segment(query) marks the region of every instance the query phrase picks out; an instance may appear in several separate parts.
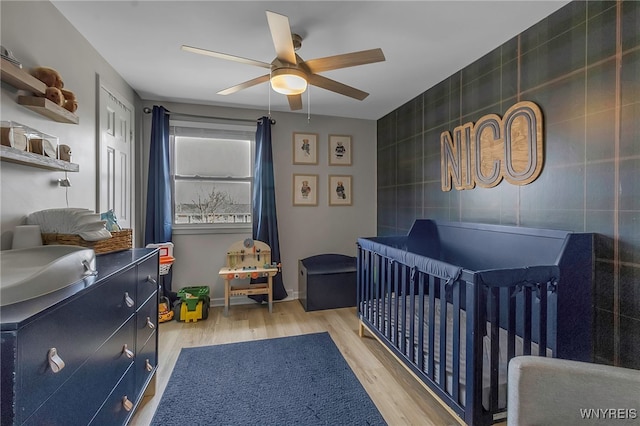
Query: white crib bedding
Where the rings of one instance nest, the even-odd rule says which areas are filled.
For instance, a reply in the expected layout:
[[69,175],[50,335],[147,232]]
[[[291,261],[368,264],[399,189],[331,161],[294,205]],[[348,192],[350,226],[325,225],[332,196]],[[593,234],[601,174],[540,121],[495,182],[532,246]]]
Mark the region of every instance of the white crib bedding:
[[[502,409],[506,408],[507,361],[507,331],[499,327],[498,398],[498,407]],[[446,392],[452,396],[453,382],[453,305],[447,302],[446,362]],[[483,338],[483,346],[482,403],[485,409],[489,410],[490,386],[490,349],[491,345],[490,330],[491,324],[487,321],[486,326],[487,333]],[[460,354],[459,385],[460,403],[465,407],[466,371],[466,311],[460,310]],[[433,379],[439,383],[440,357],[440,300],[435,298],[434,369]],[[397,346],[395,335],[395,299],[393,295],[391,298],[390,321],[387,317],[387,309],[382,310],[384,321],[377,329],[386,336],[390,336],[391,343]],[[429,351],[428,342],[428,323],[429,317],[428,296],[425,296],[423,321],[424,333],[423,347],[424,355],[423,371],[427,374],[427,363]],[[414,349],[413,364],[418,366],[418,322],[419,296],[415,295],[414,300],[415,313],[413,313],[414,327]],[[408,356],[409,334],[409,321],[411,321],[411,296],[405,296],[406,305],[405,334],[405,356]],[[523,354],[523,340],[516,335],[515,342],[515,356]],[[537,343],[531,342],[531,354],[538,354],[538,348]],[[381,310],[386,301],[378,299],[377,308]],[[547,356],[552,356],[552,351],[547,348]],[[401,300],[398,308],[402,309]],[[373,308],[377,309],[374,303]]]

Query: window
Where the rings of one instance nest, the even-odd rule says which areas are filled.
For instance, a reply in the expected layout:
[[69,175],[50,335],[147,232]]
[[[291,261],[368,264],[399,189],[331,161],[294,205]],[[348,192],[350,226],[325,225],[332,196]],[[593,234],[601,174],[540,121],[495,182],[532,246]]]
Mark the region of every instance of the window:
[[244,126],[218,124],[198,122],[180,122],[172,120],[170,124],[172,155],[174,229],[204,228],[250,228],[252,211],[253,156],[255,133],[255,128]]

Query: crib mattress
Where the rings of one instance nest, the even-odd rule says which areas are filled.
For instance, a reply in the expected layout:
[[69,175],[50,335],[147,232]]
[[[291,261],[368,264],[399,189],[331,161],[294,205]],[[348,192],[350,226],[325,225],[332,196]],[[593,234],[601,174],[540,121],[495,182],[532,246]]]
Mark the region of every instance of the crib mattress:
[[[405,356],[409,357],[410,332],[409,325],[413,316],[414,326],[413,357],[410,361],[428,375],[428,359],[429,349],[428,334],[429,306],[426,295],[424,302],[423,324],[419,324],[419,295],[414,295],[414,311],[411,312],[411,302],[412,296],[404,296],[404,302],[406,306],[406,317],[404,322]],[[377,316],[379,321],[377,329],[386,336],[396,348],[399,348],[395,322],[395,313],[396,305],[394,296],[388,298],[378,299],[371,304],[373,317]],[[498,396],[498,409],[506,409],[507,363],[507,344],[508,334],[506,330],[499,328]],[[486,322],[486,334],[483,338],[482,403],[485,409],[489,410],[490,386],[490,373],[491,323]],[[452,396],[453,382],[453,305],[447,302],[446,351],[446,392]],[[459,392],[462,406],[466,405],[466,311],[460,310],[460,343]],[[438,383],[441,368],[440,353],[441,340],[440,335],[440,313],[441,309],[440,300],[436,297],[434,309],[435,313],[434,364],[433,379]],[[424,337],[423,341],[424,361],[419,363],[418,356],[418,327],[424,327]],[[515,356],[524,355],[522,338],[515,336]],[[531,346],[531,354],[538,354],[538,345],[532,341]],[[362,302],[361,308],[368,307],[368,302]],[[397,303],[400,311],[402,308],[402,299]],[[547,349],[547,356],[552,356],[552,351]]]

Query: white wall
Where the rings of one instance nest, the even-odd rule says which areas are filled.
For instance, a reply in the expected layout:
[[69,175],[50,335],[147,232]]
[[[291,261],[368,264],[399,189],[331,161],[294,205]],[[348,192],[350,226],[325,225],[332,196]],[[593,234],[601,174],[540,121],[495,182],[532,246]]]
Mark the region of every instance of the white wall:
[[[376,121],[349,119],[312,115],[309,123],[305,113],[272,112],[272,116],[277,122],[272,128],[272,136],[277,207],[283,280],[290,297],[297,297],[298,287],[298,259],[322,253],[356,254],[356,241],[359,236],[373,236],[376,231]],[[220,234],[174,235],[174,254],[176,258],[173,268],[173,286],[175,290],[185,286],[211,285],[212,298],[218,305],[223,297],[223,282],[217,275],[219,268],[225,264],[226,249],[233,243],[251,236],[249,232],[245,234]],[[253,119],[266,115],[266,111],[144,101],[145,106],[161,105],[173,112],[232,118]],[[292,207],[292,177],[294,173],[319,174],[318,207]],[[319,133],[318,165],[292,165],[292,136],[293,132]],[[329,174],[353,175],[353,206],[328,206],[328,178]],[[352,166],[328,166],[328,134],[343,134],[352,136],[353,151]],[[142,123],[146,153],[149,145],[151,118],[150,114],[145,116]],[[147,168],[148,153],[143,162]],[[146,195],[146,184],[142,192]]]
[[[0,37],[3,46],[11,50],[27,69],[37,66],[49,66],[59,71],[67,88],[76,94],[79,105],[77,113],[79,120],[78,125],[55,122],[15,103],[18,93],[15,88],[3,82],[0,90],[1,100],[0,119],[11,120],[59,137],[60,143],[69,145],[72,149],[73,162],[79,164],[80,172],[68,174],[73,186],[68,189],[69,206],[96,209],[96,140],[97,136],[96,99],[96,75],[134,105],[140,102],[136,94],[127,84],[59,12],[50,2],[31,1],[21,2],[1,1],[0,6]],[[1,191],[0,202],[0,231],[2,235],[2,249],[10,248],[12,231],[31,212],[44,209],[66,207],[65,189],[51,184],[52,181],[64,177],[64,172],[52,171],[5,162],[0,165]]]

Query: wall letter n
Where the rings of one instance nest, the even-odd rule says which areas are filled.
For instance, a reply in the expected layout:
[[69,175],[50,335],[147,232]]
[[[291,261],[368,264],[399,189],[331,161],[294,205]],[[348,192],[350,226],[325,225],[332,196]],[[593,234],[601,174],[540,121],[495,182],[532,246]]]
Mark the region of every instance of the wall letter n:
[[441,132],[441,187],[443,191],[451,191],[452,178],[454,186],[457,190],[468,189],[474,189],[475,183],[472,175],[471,164],[472,161],[470,149],[470,140],[473,127],[473,123],[467,123],[454,129],[454,138],[449,131]]

